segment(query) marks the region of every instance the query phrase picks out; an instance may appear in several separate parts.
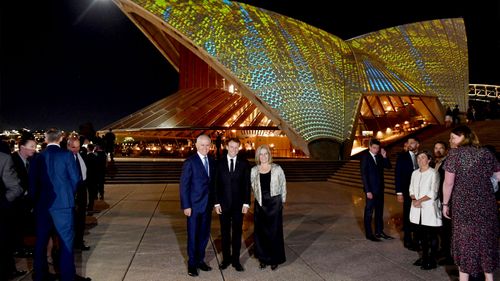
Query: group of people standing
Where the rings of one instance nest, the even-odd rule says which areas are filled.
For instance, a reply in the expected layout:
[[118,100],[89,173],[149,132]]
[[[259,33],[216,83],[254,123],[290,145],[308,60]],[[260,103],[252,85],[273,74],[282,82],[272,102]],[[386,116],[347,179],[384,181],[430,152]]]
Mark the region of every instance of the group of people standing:
[[[500,164],[491,151],[480,146],[477,136],[468,126],[460,125],[451,130],[449,143],[450,151],[445,142],[435,142],[433,153],[426,151],[419,151],[420,141],[412,136],[407,141],[407,149],[397,156],[395,171],[395,180],[397,200],[403,204],[403,236],[404,246],[410,250],[421,251],[422,256],[413,263],[425,270],[437,268],[438,248],[441,257],[440,264],[456,264],[459,269],[459,280],[469,280],[469,275],[484,274],[486,281],[493,281],[493,272],[499,267],[499,218],[497,205],[491,179],[500,179]],[[361,158],[361,172],[366,195],[365,220],[365,230],[367,239],[378,242],[382,239],[393,239],[383,232],[384,168],[391,168],[385,151],[380,149],[380,142],[373,140],[368,151]],[[373,235],[371,223],[373,211],[375,212],[375,235]]]
[[[14,256],[33,256],[33,280],[91,280],[76,274],[73,254],[75,249],[85,251],[90,249],[83,240],[86,216],[94,213],[94,199],[104,198],[104,179],[106,164],[106,154],[91,143],[84,148],[78,135],[65,136],[59,129],[52,128],[45,131],[45,141],[41,153],[36,153],[37,143],[32,135],[23,134],[18,144],[18,150],[9,155],[10,149],[0,153],[0,159],[5,160],[1,166],[3,171],[0,191],[7,190],[9,195],[1,198],[0,239],[1,254],[0,269],[0,280],[7,280],[27,273],[24,271],[18,271],[15,266]],[[35,236],[34,252],[24,242],[25,236]],[[49,273],[49,263],[53,264],[57,274]]]
[[222,250],[222,260],[218,267],[223,270],[231,266],[237,271],[244,271],[244,267],[240,262],[240,253],[244,215],[249,212],[251,191],[255,196],[254,210],[254,240],[255,256],[259,261],[260,268],[265,269],[269,264],[272,270],[276,270],[278,266],[286,261],[284,246],[283,227],[283,207],[286,200],[286,181],[284,173],[281,167],[273,162],[270,148],[265,144],[256,149],[255,164],[252,168],[246,159],[238,155],[240,147],[240,140],[235,138],[230,139],[227,143],[227,154],[216,160],[208,154],[211,146],[211,139],[206,135],[200,135],[196,141],[197,153],[186,159],[183,166],[180,182],[180,196],[181,208],[187,219],[187,230],[188,276],[199,276],[199,271],[209,271],[213,269],[204,261],[205,255],[205,250],[210,238],[211,216],[214,208],[220,219]]

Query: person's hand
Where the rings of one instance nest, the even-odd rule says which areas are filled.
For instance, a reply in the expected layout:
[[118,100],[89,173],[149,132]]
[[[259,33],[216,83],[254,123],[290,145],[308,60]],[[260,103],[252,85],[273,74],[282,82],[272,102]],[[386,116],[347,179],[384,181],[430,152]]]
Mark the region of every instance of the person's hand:
[[404,198],[403,195],[397,195],[397,201],[401,203],[404,202]]
[[449,206],[445,205],[443,205],[443,209],[442,212],[444,217],[448,219],[452,219],[451,218],[449,214]]
[[421,208],[421,202],[418,200],[412,200],[412,205],[416,208]]
[[242,209],[242,213],[245,214],[247,213],[249,208],[247,206],[243,206]]
[[222,212],[221,206],[220,205],[216,205],[218,206],[215,206],[215,209],[216,213],[220,215]]
[[383,148],[381,148],[380,153],[383,158],[386,158],[387,157],[387,153],[385,149]]
[[367,192],[366,195],[367,198],[371,200],[372,198],[373,200],[373,194],[371,192]]
[[192,209],[190,208],[185,209],[183,211],[185,216],[186,215],[188,217],[190,217],[192,212]]

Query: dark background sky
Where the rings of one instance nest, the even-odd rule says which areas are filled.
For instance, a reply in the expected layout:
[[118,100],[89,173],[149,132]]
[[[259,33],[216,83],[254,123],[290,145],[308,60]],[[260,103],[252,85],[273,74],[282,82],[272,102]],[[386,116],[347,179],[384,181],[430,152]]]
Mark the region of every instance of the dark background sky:
[[[80,124],[90,121],[98,129],[176,91],[178,83],[177,73],[146,38],[110,0],[39,0],[17,1],[13,0],[0,2],[0,129],[27,127],[33,129],[42,129],[52,125],[67,129],[77,129]],[[468,36],[470,82],[500,85],[500,0],[468,1],[464,4],[452,0],[390,1],[348,1],[340,6],[336,1],[316,1],[265,0],[259,1],[241,1],[299,19],[345,39],[389,27],[418,21],[452,17],[464,17]],[[332,8],[325,7],[325,2],[336,7]]]

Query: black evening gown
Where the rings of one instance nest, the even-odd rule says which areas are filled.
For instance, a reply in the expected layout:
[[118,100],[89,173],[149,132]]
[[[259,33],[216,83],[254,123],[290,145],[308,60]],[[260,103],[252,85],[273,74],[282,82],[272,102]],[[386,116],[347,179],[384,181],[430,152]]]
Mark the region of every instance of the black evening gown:
[[276,265],[284,263],[286,260],[284,247],[283,226],[282,212],[283,208],[281,195],[271,197],[270,190],[271,172],[264,174],[260,173],[260,180],[262,199],[262,207],[255,199],[254,224],[255,257],[262,263],[270,265]]

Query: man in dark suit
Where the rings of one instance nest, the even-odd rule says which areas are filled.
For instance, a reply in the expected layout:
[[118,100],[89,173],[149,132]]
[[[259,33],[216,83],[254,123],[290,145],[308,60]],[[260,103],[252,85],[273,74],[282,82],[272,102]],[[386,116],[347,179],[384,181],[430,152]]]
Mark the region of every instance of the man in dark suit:
[[[221,158],[217,163],[216,176],[215,210],[220,216],[222,247],[223,260],[219,267],[221,269],[225,269],[231,264],[238,271],[245,271],[239,260],[240,255],[243,217],[247,212],[250,206],[250,166],[247,160],[241,157],[237,156],[239,151],[240,143],[239,139],[235,138],[229,140],[227,144],[228,150],[227,156]],[[232,247],[232,255],[231,252],[231,245]]]
[[12,235],[11,237],[12,226],[11,222],[12,202],[22,194],[23,192],[20,182],[15,171],[12,159],[10,155],[2,152],[0,152],[0,280],[7,280],[11,278],[20,276],[26,273],[25,271],[18,271],[15,266],[15,262],[12,249]]
[[[29,187],[29,193],[35,204],[34,208],[36,220],[36,239],[34,261],[34,281],[48,280],[49,276],[47,260],[47,245],[51,231],[55,230],[58,235],[60,244],[60,265],[61,281],[71,281],[84,279],[76,275],[73,251],[73,241],[74,237],[73,220],[75,193],[79,179],[79,175],[74,157],[71,152],[61,149],[60,144],[63,137],[61,131],[52,127],[45,132],[45,140],[48,145],[44,151],[31,162],[29,173],[30,182]],[[83,280],[90,280],[89,277]]]
[[74,249],[85,251],[90,250],[90,246],[85,245],[83,237],[84,236],[86,219],[86,213],[88,193],[87,188],[87,169],[86,162],[84,158],[86,156],[80,153],[81,147],[80,140],[77,135],[73,135],[68,138],[67,143],[67,149],[72,152],[77,168],[79,179],[77,186],[75,197],[74,229]]
[[[380,143],[377,139],[372,139],[369,144],[369,148],[362,156],[360,164],[362,179],[366,196],[366,202],[364,216],[364,220],[365,234],[367,239],[376,242],[382,241],[379,239],[394,239],[383,232],[383,226],[384,190],[384,168],[391,168],[391,164],[388,158],[385,150],[380,148]],[[374,212],[375,214],[375,236],[372,231],[372,218]]]
[[197,139],[196,143],[197,153],[191,156],[185,160],[180,181],[180,196],[181,208],[187,217],[187,229],[188,239],[187,243],[188,257],[188,274],[191,276],[198,276],[198,269],[209,272],[212,268],[204,262],[205,250],[209,240],[211,219],[211,212],[213,207],[213,203],[215,176],[215,162],[212,157],[208,156],[211,144],[211,139],[206,135],[200,135]]
[[15,255],[22,257],[32,256],[33,250],[26,246],[23,239],[30,234],[34,236],[34,217],[31,211],[33,207],[30,200],[28,198],[27,192],[29,188],[29,178],[28,176],[29,164],[36,151],[36,146],[37,144],[32,135],[24,134],[18,144],[19,149],[11,154],[15,169],[23,189],[23,194],[16,199],[13,205],[13,219],[15,242]]
[[409,218],[412,200],[409,194],[409,188],[412,174],[414,170],[418,168],[416,157],[420,143],[418,139],[414,137],[410,137],[407,141],[408,145],[408,151],[404,151],[399,154],[396,161],[395,176],[395,183],[397,196],[397,200],[403,203],[403,221],[404,243],[405,247],[411,250],[416,250],[418,246],[416,244],[416,239],[414,239],[410,221]]

